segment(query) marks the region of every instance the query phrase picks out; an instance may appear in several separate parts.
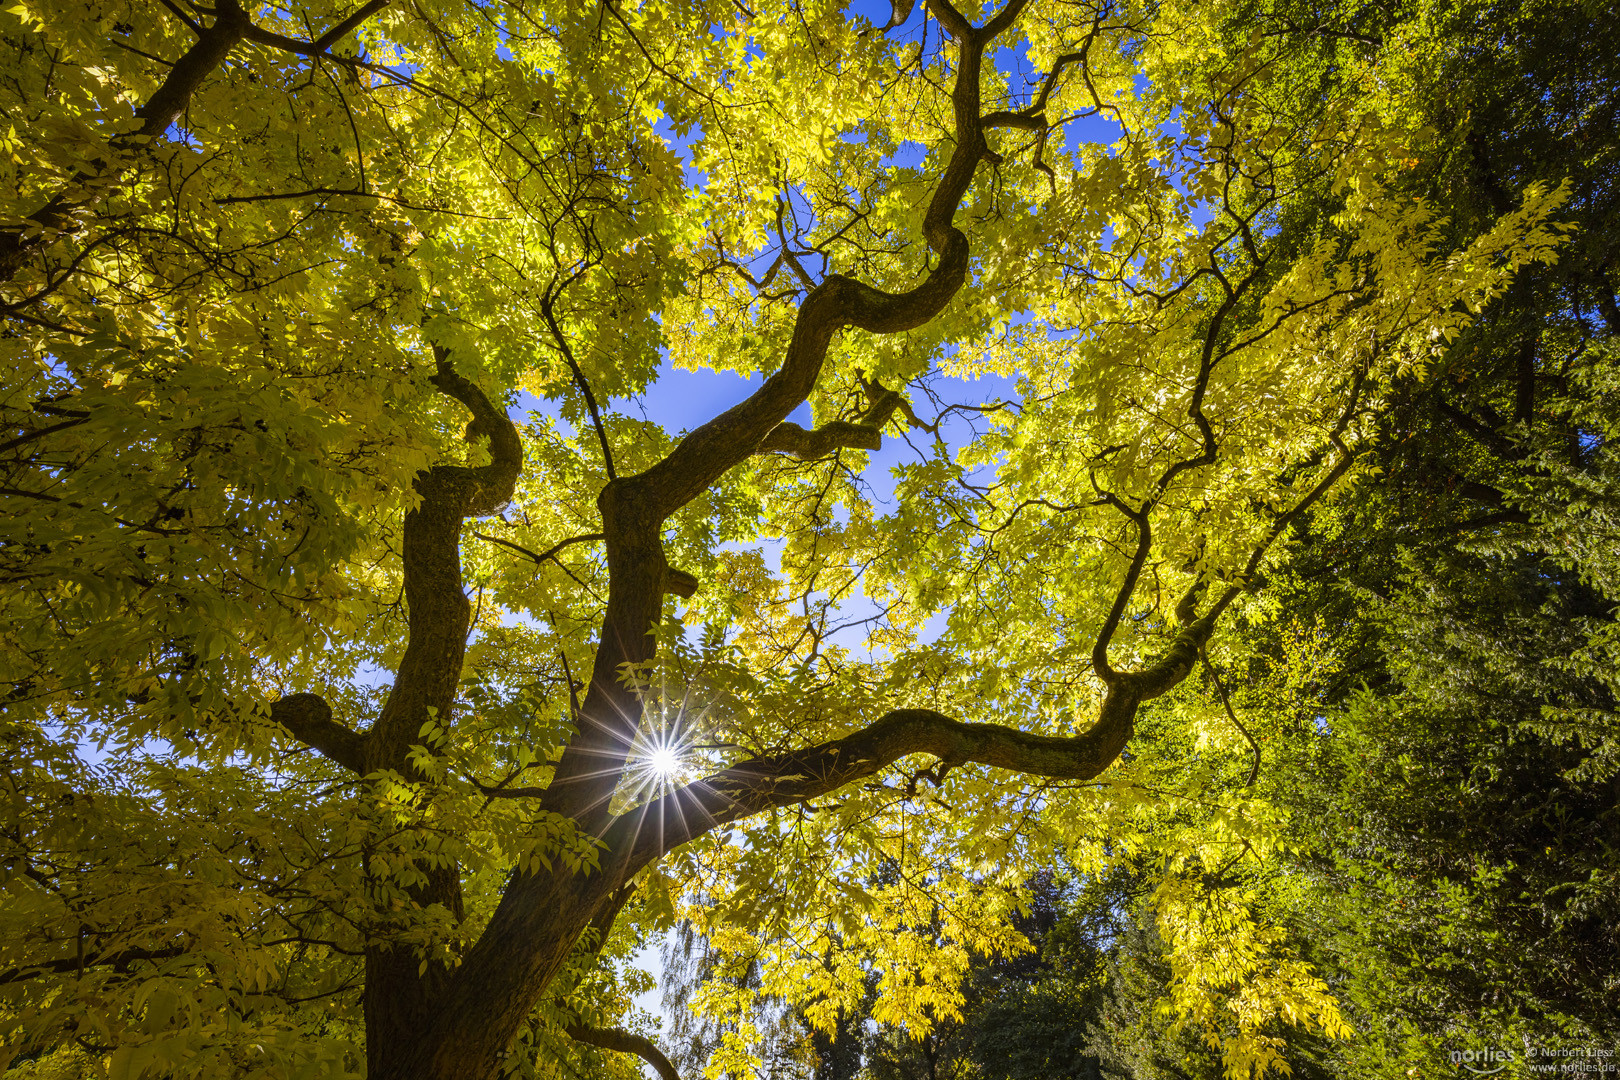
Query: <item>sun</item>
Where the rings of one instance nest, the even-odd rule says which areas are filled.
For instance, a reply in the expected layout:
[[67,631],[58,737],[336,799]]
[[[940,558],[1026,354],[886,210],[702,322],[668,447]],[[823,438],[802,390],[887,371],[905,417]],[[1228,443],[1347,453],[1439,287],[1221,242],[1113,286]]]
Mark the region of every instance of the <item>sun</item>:
[[647,766],[656,776],[662,779],[672,779],[681,771],[681,762],[678,754],[674,748],[665,746],[654,749],[647,757]]

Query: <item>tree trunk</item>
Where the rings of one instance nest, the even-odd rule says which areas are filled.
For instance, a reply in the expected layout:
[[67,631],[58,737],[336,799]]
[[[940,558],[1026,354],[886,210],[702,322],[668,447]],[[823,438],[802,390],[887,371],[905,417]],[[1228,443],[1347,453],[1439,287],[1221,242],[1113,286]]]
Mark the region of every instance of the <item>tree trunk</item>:
[[[528,1020],[535,1004],[564,968],[584,932],[591,926],[617,887],[608,874],[597,871],[575,873],[561,867],[524,878],[509,887],[493,918],[452,977],[417,1001],[405,994],[383,1002],[367,988],[368,1080],[493,1080],[499,1075],[509,1046]],[[415,1025],[374,1031],[383,1043],[374,1042],[371,1013],[374,999],[389,1018]]]

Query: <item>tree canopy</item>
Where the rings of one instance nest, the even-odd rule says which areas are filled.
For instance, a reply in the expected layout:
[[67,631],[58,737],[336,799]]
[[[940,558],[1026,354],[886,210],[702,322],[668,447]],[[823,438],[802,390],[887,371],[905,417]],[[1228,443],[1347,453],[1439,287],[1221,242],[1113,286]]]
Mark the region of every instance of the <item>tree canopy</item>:
[[[6,125],[0,260],[5,425],[0,436],[0,675],[7,802],[0,837],[0,1032],[19,1076],[491,1078],[675,1068],[627,1018],[638,942],[679,920],[710,943],[716,971],[692,1003],[726,1024],[706,1069],[739,1077],[759,1064],[761,1002],[788,1002],[823,1035],[863,1014],[915,1041],[961,1019],[975,963],[1028,953],[1038,873],[1060,858],[1093,885],[1129,873],[1162,949],[1159,1012],[1233,1078],[1287,1070],[1290,1038],[1336,1046],[1365,1002],[1328,985],[1335,954],[1296,917],[1343,884],[1389,873],[1302,835],[1312,813],[1355,815],[1317,738],[1352,695],[1355,641],[1379,651],[1375,679],[1332,753],[1404,721],[1420,745],[1501,692],[1484,677],[1447,691],[1443,675],[1481,670],[1524,693],[1501,722],[1569,747],[1552,771],[1613,782],[1612,349],[1586,308],[1616,326],[1605,242],[1609,143],[1565,169],[1538,164],[1519,106],[1553,127],[1594,123],[1555,64],[1543,93],[1511,93],[1515,64],[1477,75],[1475,103],[1447,102],[1434,73],[1471,71],[1461,7],[1406,12],[1249,1],[1014,0],[982,8],[929,0],[880,12],[822,0],[172,2],[19,0],[0,16]],[[1507,609],[1572,634],[1561,651],[1491,669],[1477,633]],[[1482,543],[1417,612],[1401,604],[1438,572],[1437,520]],[[692,411],[689,371],[737,390],[729,407]],[[1484,141],[1445,110],[1474,107],[1512,137]],[[1452,644],[1390,660],[1398,635]]]

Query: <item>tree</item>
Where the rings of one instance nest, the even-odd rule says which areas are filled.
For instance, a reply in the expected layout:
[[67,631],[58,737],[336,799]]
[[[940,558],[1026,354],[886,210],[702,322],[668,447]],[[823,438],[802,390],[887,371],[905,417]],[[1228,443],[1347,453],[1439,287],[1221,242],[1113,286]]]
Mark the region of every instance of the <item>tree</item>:
[[[969,949],[1013,949],[1018,809],[1036,800],[1093,800],[1146,704],[1177,690],[1301,515],[1330,497],[1366,452],[1392,378],[1432,357],[1522,266],[1552,258],[1559,191],[1539,186],[1465,248],[1453,249],[1429,206],[1390,194],[1406,134],[1292,79],[1288,37],[1229,39],[1206,8],[1011,3],[994,11],[895,7],[887,34],[835,4],[489,5],[438,0],[395,8],[20,4],[8,11],[7,325],[3,513],[7,925],[1,983],[11,1058],[36,1071],[171,1075],[248,1072],[476,1078],[552,1067],[561,1037],[666,1063],[646,1039],[609,1027],[624,1005],[622,916],[646,924],[701,892],[714,919],[838,929],[879,964],[890,1018],[950,1009]],[[676,435],[630,415],[668,365],[769,374],[738,404]],[[1259,990],[1257,1018],[1334,1025],[1332,1000],[1294,963],[1281,963]],[[934,436],[900,472],[888,514],[857,469],[894,429]],[[880,607],[862,654],[833,639],[837,601],[858,589]],[[1016,378],[1000,400],[924,400],[936,375]],[[921,891],[960,900],[937,946],[915,949]],[[812,986],[826,1020],[861,982],[846,963]],[[880,897],[857,884],[873,860],[894,861],[900,882]],[[1243,1033],[1226,1045],[1235,1068],[1276,1059]],[[782,537],[780,574],[735,544]],[[1078,139],[1084,120],[1114,125],[1108,147]],[[509,411],[518,392],[544,407],[521,428]],[[946,869],[922,888],[907,875],[915,857]]]
[[1155,1005],[1165,997],[1172,975],[1162,959],[1162,944],[1154,941],[1150,926],[1132,925],[1109,956],[1108,993],[1093,1024],[1088,1027],[1089,1044],[1097,1055],[1102,1075],[1112,1080],[1176,1080],[1220,1076],[1219,1057],[1193,1033],[1180,1029],[1172,1020],[1158,1013]]
[[[1094,1018],[1099,999],[1102,939],[1116,930],[1109,901],[1119,897],[1077,887],[1071,878],[1043,870],[1026,884],[1026,903],[1009,921],[1029,948],[1014,955],[974,955],[960,986],[960,1005],[951,1011],[928,1008],[919,1038],[902,1022],[880,1022],[879,970],[865,971],[864,991],[854,1008],[840,1010],[832,1024],[810,1021],[803,1006],[790,1010],[781,1000],[749,995],[747,1046],[771,1077],[802,1075],[819,1080],[853,1080],[857,1077],[898,1080],[939,1080],[950,1077],[977,1077],[992,1080],[1057,1077],[1093,1080],[1100,1074],[1085,1048],[1087,1023]],[[745,954],[730,957],[682,923],[665,950],[661,984],[679,1069],[695,1074],[717,1056],[729,1056],[725,1037],[742,1035],[738,1009],[725,1009],[726,1031],[704,1013],[702,998],[713,996],[720,982],[750,992],[761,988],[759,964]],[[938,911],[925,931],[938,937],[947,920]],[[830,969],[842,946],[835,942],[824,959]],[[896,882],[892,866],[884,885]]]
[[976,1075],[999,1080],[1033,1080],[1038,1077],[1098,1080],[1097,1062],[1086,1048],[1086,1028],[1099,1006],[1104,936],[1116,931],[1109,896],[1102,890],[1079,887],[1072,877],[1046,871],[1030,882],[1030,907],[1013,923],[1032,945],[1028,953],[978,966],[965,993],[968,1001],[964,1011],[971,1019],[965,1051]]
[[1283,605],[1338,628],[1344,678],[1322,695],[1325,726],[1299,761],[1301,782],[1292,794],[1311,855],[1300,864],[1314,884],[1294,920],[1311,928],[1319,970],[1338,973],[1340,996],[1367,1037],[1338,1056],[1342,1075],[1400,1075],[1446,1051],[1490,1045],[1558,1049],[1612,1041],[1620,1023],[1613,971],[1620,896],[1613,873],[1616,611],[1612,357],[1619,325],[1610,282],[1617,218],[1613,176],[1619,143],[1600,119],[1616,110],[1613,31],[1568,8],[1441,4],[1403,30],[1427,57],[1408,82],[1434,145],[1410,183],[1446,206],[1460,240],[1482,225],[1514,186],[1554,175],[1573,189],[1566,212],[1581,239],[1556,264],[1520,278],[1454,346],[1431,380],[1403,388],[1388,423],[1403,433],[1379,450],[1381,483],[1296,553],[1297,576]]
[[[1288,1055],[1297,1075],[1409,1077],[1458,1050],[1511,1049],[1520,1062],[1609,1043],[1616,1028],[1613,847],[1615,543],[1613,506],[1612,287],[1614,138],[1600,120],[1614,111],[1613,36],[1575,6],[1427,4],[1403,12],[1364,10],[1347,28],[1394,43],[1408,60],[1379,65],[1391,110],[1415,112],[1426,132],[1403,186],[1444,208],[1457,243],[1465,243],[1519,186],[1550,177],[1571,185],[1566,214],[1581,238],[1552,265],[1521,276],[1423,377],[1392,385],[1385,434],[1353,496],[1315,516],[1271,578],[1271,610],[1250,609],[1222,644],[1233,703],[1265,749],[1257,786],[1291,820],[1267,870],[1252,858],[1225,868],[1230,876],[1273,892],[1272,912],[1341,1003],[1357,1038],[1329,1045],[1291,1034]],[[1184,1034],[1151,1006],[1174,992],[1175,977],[1153,948],[1136,948],[1120,963],[1107,1045],[1130,1049],[1114,1066],[1129,1076],[1188,1067]],[[1316,672],[1289,697],[1310,702],[1307,724],[1277,726],[1252,689],[1314,651]]]

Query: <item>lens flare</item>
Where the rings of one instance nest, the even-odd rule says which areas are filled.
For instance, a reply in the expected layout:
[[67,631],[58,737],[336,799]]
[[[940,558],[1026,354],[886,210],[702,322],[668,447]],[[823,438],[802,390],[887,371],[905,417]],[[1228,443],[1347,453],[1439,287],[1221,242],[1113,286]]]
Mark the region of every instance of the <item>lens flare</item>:
[[681,770],[681,763],[680,758],[675,748],[666,746],[654,749],[647,757],[647,766],[658,778],[667,779],[675,777]]

